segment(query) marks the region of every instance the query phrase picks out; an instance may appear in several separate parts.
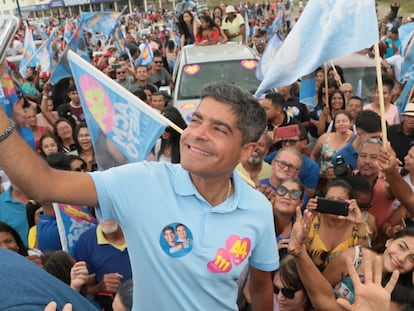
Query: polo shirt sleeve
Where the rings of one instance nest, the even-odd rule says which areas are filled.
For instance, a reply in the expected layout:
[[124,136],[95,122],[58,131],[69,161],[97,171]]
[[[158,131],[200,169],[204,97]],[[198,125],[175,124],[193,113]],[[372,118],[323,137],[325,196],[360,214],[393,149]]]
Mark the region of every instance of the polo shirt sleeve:
[[263,206],[262,210],[257,212],[263,213],[263,217],[264,221],[261,233],[257,240],[249,261],[249,265],[256,269],[264,271],[273,271],[279,269],[279,259],[278,248],[274,228],[273,214],[272,207],[270,203],[264,196],[260,194],[260,197],[255,201],[257,205]]

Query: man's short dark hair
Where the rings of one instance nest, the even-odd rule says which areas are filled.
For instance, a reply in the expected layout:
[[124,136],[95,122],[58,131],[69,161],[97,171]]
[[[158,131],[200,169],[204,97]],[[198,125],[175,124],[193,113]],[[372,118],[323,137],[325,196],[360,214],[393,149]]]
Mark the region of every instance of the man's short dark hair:
[[266,113],[255,97],[245,90],[227,81],[215,81],[204,86],[201,92],[201,100],[207,97],[211,97],[220,102],[222,102],[230,105],[232,110],[237,115],[237,127],[242,133],[241,146],[249,142],[256,142],[263,133],[266,127],[267,123]]
[[269,99],[272,101],[272,105],[275,107],[280,106],[284,107],[285,101],[284,97],[279,93],[275,92],[270,92],[272,93],[268,93],[265,95],[265,99]]
[[174,232],[174,228],[171,226],[165,226],[162,231],[165,236],[166,231],[170,231]]
[[381,130],[381,119],[379,115],[375,112],[371,110],[363,110],[356,116],[355,123],[356,128],[361,130],[365,132],[366,133],[373,133],[380,132]]
[[69,84],[68,89],[67,93],[68,92],[69,93],[75,91],[77,91],[76,85],[74,84]]

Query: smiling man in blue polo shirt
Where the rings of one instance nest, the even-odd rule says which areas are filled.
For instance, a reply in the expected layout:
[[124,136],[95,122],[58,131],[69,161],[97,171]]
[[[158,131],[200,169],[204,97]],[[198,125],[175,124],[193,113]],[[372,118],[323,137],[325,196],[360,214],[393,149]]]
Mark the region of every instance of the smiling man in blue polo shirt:
[[[113,219],[122,226],[128,245],[134,282],[134,310],[238,310],[236,303],[239,277],[244,268],[250,267],[250,291],[253,310],[272,310],[273,294],[270,272],[278,268],[279,263],[271,205],[263,195],[246,184],[234,170],[239,160],[250,155],[266,125],[266,115],[259,103],[247,92],[228,82],[218,81],[205,86],[201,94],[201,102],[180,140],[181,164],[146,162],[130,164],[91,174],[52,170],[28,147],[16,133],[4,112],[0,110],[0,164],[13,181],[33,198],[42,201],[55,201],[92,206],[99,203],[103,219]],[[163,227],[170,226],[176,231],[179,224],[184,225],[187,233],[192,240],[191,248],[172,256],[164,251]],[[23,169],[20,163],[30,164],[31,170]]]

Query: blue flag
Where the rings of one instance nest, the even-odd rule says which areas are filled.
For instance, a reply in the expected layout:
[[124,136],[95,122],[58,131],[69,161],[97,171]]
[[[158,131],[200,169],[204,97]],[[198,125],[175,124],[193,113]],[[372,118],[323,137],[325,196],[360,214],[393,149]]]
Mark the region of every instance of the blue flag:
[[144,45],[144,46],[138,59],[138,64],[136,65],[141,65],[148,66],[152,64],[153,58],[153,53],[152,48],[149,42],[147,41]]
[[376,14],[375,9],[375,0],[338,0],[334,1],[318,0],[311,0],[295,26],[287,37],[272,63],[270,69],[266,74],[256,93],[256,98],[267,90],[279,86],[289,85],[299,78],[312,72],[320,65],[339,56],[346,55],[370,46],[379,40]]
[[87,61],[90,62],[89,54],[88,53],[88,49],[84,35],[84,33],[81,25],[78,25],[73,34],[71,38],[67,44],[62,54],[61,58],[56,65],[53,70],[51,76],[49,80],[51,84],[55,84],[61,80],[61,79],[66,78],[72,76],[67,59],[67,54],[70,49]]
[[27,74],[27,68],[30,67],[35,67],[39,64],[33,59],[33,55],[35,54],[35,46],[33,40],[33,36],[31,31],[26,22],[25,24],[25,34],[23,50],[24,50],[23,57],[19,65],[19,71],[22,77],[25,77]]
[[408,35],[407,39],[406,44],[401,50],[401,55],[403,59],[401,66],[401,70],[399,79],[400,81],[404,81],[408,76],[412,77],[414,74],[414,31],[413,31]]
[[52,71],[53,59],[53,53],[52,44],[54,40],[56,29],[53,29],[48,39],[44,42],[43,43],[34,54],[33,58],[38,66],[39,64],[41,68],[39,73],[46,72],[50,72]]
[[258,65],[256,69],[256,76],[259,80],[263,80],[264,77],[266,73],[271,67],[273,61],[283,42],[280,37],[278,33],[274,33],[270,38],[266,46],[262,56],[259,61]]
[[148,154],[169,123],[169,120],[128,91],[116,82],[88,63],[71,51],[68,51],[68,58],[73,74],[95,151],[97,163],[100,169],[105,169],[122,164],[145,160]]
[[409,100],[409,96],[414,85],[414,76],[411,76],[410,79],[407,80],[402,91],[395,104],[400,114],[404,111],[407,104]]
[[55,212],[59,235],[62,247],[62,251],[63,250],[67,252],[72,256],[74,256],[74,252],[78,241],[80,236],[85,232],[91,228],[97,226],[97,221],[91,214],[87,207],[66,204],[58,203],[53,203],[53,207]]
[[86,13],[82,12],[79,24],[82,25],[83,29],[86,30],[92,34],[98,33],[102,33],[108,39],[115,27],[119,22],[122,13],[118,12],[88,12]]
[[307,105],[311,108],[315,107],[316,84],[315,75],[312,73],[308,75],[303,77],[302,78],[300,84],[300,92],[299,99],[300,103],[306,104]]
[[401,42],[400,50],[400,54],[403,55],[405,54],[405,50],[408,45],[408,44],[413,32],[414,32],[414,22],[413,22],[402,25],[403,26],[399,27],[398,30],[399,38]]

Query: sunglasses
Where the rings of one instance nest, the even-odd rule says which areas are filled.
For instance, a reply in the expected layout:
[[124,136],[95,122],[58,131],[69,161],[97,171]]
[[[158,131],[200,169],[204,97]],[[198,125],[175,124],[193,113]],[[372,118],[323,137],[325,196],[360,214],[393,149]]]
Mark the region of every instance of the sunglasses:
[[276,194],[280,196],[285,196],[288,192],[289,194],[290,199],[294,200],[298,200],[301,199],[302,195],[303,194],[301,190],[295,189],[290,190],[285,187],[282,185],[277,187],[276,188]]
[[372,203],[371,202],[365,203],[357,202],[359,208],[363,208],[364,209],[372,207]]
[[162,64],[164,62],[160,61],[154,61],[154,64]]
[[79,167],[73,169],[73,171],[81,172],[86,170],[87,168],[87,164],[83,163],[85,164],[83,164]]
[[278,160],[274,159],[273,161],[278,164],[278,166],[282,169],[288,168],[288,171],[293,172],[299,171],[299,168],[295,166],[294,165],[282,160]]
[[291,145],[297,145],[295,144],[301,140],[299,139],[287,139],[280,141],[283,143],[281,144],[285,144],[289,143]]
[[127,72],[123,71],[119,71],[121,72],[117,72],[117,74],[125,74]]
[[280,289],[274,285],[273,286],[273,292],[277,295],[280,293],[278,292],[282,292],[282,294],[285,298],[290,299],[294,299],[295,295],[296,292],[302,289],[300,288],[296,289],[292,288],[282,288]]

